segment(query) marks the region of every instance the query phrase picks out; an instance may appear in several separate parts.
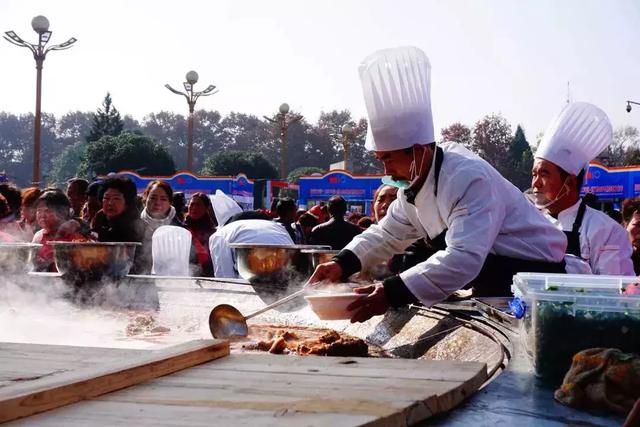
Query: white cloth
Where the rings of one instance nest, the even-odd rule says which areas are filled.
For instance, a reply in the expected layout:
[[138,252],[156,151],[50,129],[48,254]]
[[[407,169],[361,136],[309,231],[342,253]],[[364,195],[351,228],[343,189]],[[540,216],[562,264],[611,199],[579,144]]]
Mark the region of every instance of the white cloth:
[[236,266],[235,252],[229,245],[235,243],[285,244],[290,245],[294,244],[289,234],[282,224],[266,220],[257,220],[239,220],[218,228],[216,232],[211,236],[209,242],[211,255],[214,268],[214,276],[224,278],[239,278]]
[[415,47],[407,46],[377,51],[365,58],[359,67],[359,71],[368,118],[369,126],[365,145],[368,150],[391,151],[410,147],[416,144],[427,144],[435,141],[430,97],[430,66],[429,59],[423,51]]
[[447,228],[446,239],[447,249],[436,253],[427,260],[401,273],[400,277],[409,289],[423,304],[430,306],[442,300],[474,279],[480,271],[488,253],[521,259],[551,262],[561,262],[565,254],[567,242],[566,236],[554,227],[525,197],[521,192],[486,162],[459,144],[446,143],[441,145],[444,151],[444,157],[439,178],[437,199],[434,194],[435,157],[425,183],[418,193],[414,205],[407,202],[403,189],[399,190],[397,199],[391,204],[385,217],[378,225],[373,225],[351,241],[345,248],[352,251],[360,260],[363,270],[369,266],[403,251],[413,241],[422,237],[434,238]]
[[[589,263],[593,274],[604,275],[618,275],[635,276],[632,259],[632,247],[627,232],[623,227],[601,211],[586,207],[580,231],[580,243],[581,257]],[[557,219],[545,213],[548,220],[560,230],[571,231],[576,218],[580,203],[579,202],[559,213]]]
[[171,206],[169,212],[165,218],[154,218],[150,216],[145,207],[140,215],[140,217],[145,224],[145,230],[144,237],[145,241],[150,242],[155,231],[161,226],[170,225],[175,217],[176,213],[175,207]]
[[551,162],[570,174],[577,176],[581,170],[585,169],[591,161],[611,144],[613,139],[612,126],[606,114],[599,108],[592,104],[581,102],[575,102],[565,106],[558,116],[554,118],[545,132],[536,152],[535,156]]
[[234,199],[230,197],[220,190],[216,190],[216,193],[210,197],[218,225],[219,227],[224,226],[229,219],[234,215],[242,212],[242,209]]

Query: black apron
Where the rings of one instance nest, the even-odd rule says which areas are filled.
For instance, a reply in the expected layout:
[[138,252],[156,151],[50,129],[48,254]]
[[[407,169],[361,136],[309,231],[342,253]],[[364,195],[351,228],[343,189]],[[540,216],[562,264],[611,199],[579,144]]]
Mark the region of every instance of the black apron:
[[582,258],[581,256],[580,237],[580,230],[583,220],[586,209],[586,205],[583,199],[580,204],[575,221],[574,222],[571,231],[563,231],[567,237],[568,243],[566,253]]
[[[501,296],[511,296],[511,287],[513,276],[520,272],[557,273],[566,273],[564,261],[557,263],[542,261],[523,260],[489,253],[478,276],[469,283],[465,288],[473,288],[473,295],[478,297]],[[428,236],[424,239],[429,250],[430,254],[427,258],[436,252],[447,249],[445,238],[448,228],[431,240]],[[442,148],[437,147],[435,156],[435,174],[434,193],[437,198],[439,176],[444,154]],[[413,205],[417,192],[407,196],[407,200]]]

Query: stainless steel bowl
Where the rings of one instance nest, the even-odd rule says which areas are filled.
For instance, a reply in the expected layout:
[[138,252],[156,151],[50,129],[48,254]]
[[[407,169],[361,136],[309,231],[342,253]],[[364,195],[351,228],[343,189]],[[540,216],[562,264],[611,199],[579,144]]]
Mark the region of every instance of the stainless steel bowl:
[[308,255],[300,252],[304,249],[324,249],[326,246],[300,245],[264,244],[250,243],[238,243],[229,245],[236,251],[237,265],[238,271],[241,277],[253,284],[280,286],[288,286],[290,282],[295,281],[303,283],[310,277],[312,271]]
[[117,280],[122,278],[128,274],[133,264],[136,247],[141,246],[138,242],[55,242],[48,242],[54,248],[54,257],[57,269],[65,279],[78,283],[96,281],[106,278]]
[[32,243],[19,243],[0,243],[0,273],[11,274],[25,274],[33,270],[33,262],[37,252],[43,245]]
[[319,264],[325,263],[331,261],[333,257],[341,251],[329,249],[304,249],[300,252],[307,254],[311,257],[311,264],[313,269],[315,270]]

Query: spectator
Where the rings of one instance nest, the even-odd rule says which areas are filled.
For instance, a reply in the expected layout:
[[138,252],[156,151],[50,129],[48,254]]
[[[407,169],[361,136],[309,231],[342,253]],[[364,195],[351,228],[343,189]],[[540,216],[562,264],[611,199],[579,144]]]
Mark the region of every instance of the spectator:
[[88,187],[86,192],[87,194],[87,199],[81,213],[81,218],[87,222],[91,223],[96,213],[100,210],[102,206],[102,202],[100,197],[101,191],[101,182],[92,182]]
[[186,200],[184,192],[174,192],[172,199],[172,204],[176,211],[176,217],[179,221],[184,222],[186,207]]
[[344,198],[340,196],[334,196],[329,199],[328,211],[331,216],[330,220],[315,227],[312,231],[310,239],[311,244],[318,245],[329,245],[334,250],[341,250],[357,235],[361,233],[360,228],[356,225],[345,221],[344,216],[347,210],[347,204]]
[[0,185],[0,195],[4,196],[9,206],[11,214],[16,221],[20,219],[21,195],[21,191],[16,187],[10,184],[4,183]]
[[[145,226],[136,207],[136,186],[129,178],[116,176],[108,178],[101,185],[102,210],[98,211],[92,220],[92,229],[97,233],[99,242],[138,242],[142,243],[144,238]],[[147,273],[150,269],[150,265],[143,264],[142,252],[139,247],[136,252],[132,273]]]
[[20,220],[17,222],[20,227],[22,236],[20,240],[27,241],[31,241],[35,233],[39,228],[36,219],[35,204],[42,193],[38,187],[31,187],[22,191],[21,196]]
[[640,198],[636,198],[634,199],[628,199],[623,202],[622,207],[622,211],[623,225],[627,231],[633,249],[632,258],[634,270],[636,275],[640,275]]
[[215,231],[215,225],[210,212],[212,212],[212,205],[208,196],[203,193],[195,193],[191,198],[188,207],[185,223],[186,228],[191,232],[193,243],[191,257],[191,263],[197,265],[198,269],[193,275],[200,276],[209,277],[213,275],[213,266],[209,249],[209,238]]
[[353,224],[358,225],[359,220],[365,216],[361,213],[357,211],[352,211],[354,212],[350,212],[347,218],[347,221]]
[[43,245],[37,253],[35,263],[35,270],[43,272],[56,272],[53,249],[47,242],[59,240],[68,240],[62,238],[59,234],[62,224],[71,219],[71,205],[69,200],[65,194],[61,191],[56,189],[46,189],[35,202],[36,214],[36,221],[41,229],[33,236],[32,243],[38,243]]
[[290,198],[283,198],[278,200],[276,208],[277,217],[274,221],[282,224],[289,234],[293,241],[297,244],[301,242],[302,236],[297,235],[295,230],[292,225],[296,219],[297,207],[295,201]]
[[152,263],[152,237],[156,229],[164,225],[169,225],[182,227],[185,225],[176,218],[176,210],[171,204],[173,197],[173,191],[169,184],[163,181],[152,181],[146,188],[143,196],[144,208],[140,216],[145,226],[143,245],[141,249],[141,267],[146,271],[150,271]]
[[13,236],[5,231],[3,226],[2,219],[12,214],[10,210],[9,205],[5,197],[0,194],[0,243],[15,242],[16,240]]
[[87,199],[87,191],[89,184],[87,180],[80,178],[71,178],[68,182],[66,193],[69,200],[70,200],[71,206],[73,210],[73,216],[80,218],[82,215],[82,210]]
[[368,228],[373,224],[373,219],[367,216],[361,217],[357,224],[363,231]]
[[16,220],[16,217],[13,213],[9,201],[0,193],[0,197],[2,197],[2,209],[0,209],[0,231],[6,234],[11,236],[11,240],[18,241],[24,241],[23,236],[22,230]]
[[313,206],[308,212],[312,214],[318,218],[319,225],[327,221],[330,217],[327,207],[324,203],[325,202],[320,202],[320,204]]
[[390,205],[397,197],[398,188],[387,184],[382,184],[376,191],[374,195],[373,208],[374,217],[377,224],[386,216],[386,214],[388,209]]
[[314,215],[308,212],[306,212],[300,216],[296,224],[296,230],[299,236],[301,236],[301,244],[308,244],[312,230],[318,223],[318,218]]

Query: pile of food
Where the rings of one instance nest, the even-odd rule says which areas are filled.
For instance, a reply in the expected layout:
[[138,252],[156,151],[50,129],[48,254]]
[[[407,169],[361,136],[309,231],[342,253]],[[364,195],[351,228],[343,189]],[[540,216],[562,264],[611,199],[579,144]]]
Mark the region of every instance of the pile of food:
[[241,349],[245,351],[263,351],[275,354],[296,354],[304,356],[309,355],[355,357],[367,357],[369,352],[369,346],[362,339],[340,334],[334,330],[289,326],[291,327],[281,327],[261,325],[250,326],[249,337],[255,341],[241,344]]

